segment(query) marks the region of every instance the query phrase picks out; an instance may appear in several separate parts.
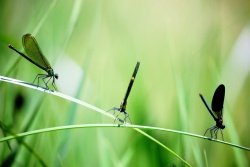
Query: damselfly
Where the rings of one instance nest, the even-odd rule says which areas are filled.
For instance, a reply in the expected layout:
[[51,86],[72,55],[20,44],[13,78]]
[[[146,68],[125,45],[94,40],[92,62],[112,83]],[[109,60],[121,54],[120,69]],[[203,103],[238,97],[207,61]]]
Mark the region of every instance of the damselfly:
[[[51,79],[52,77],[52,86],[57,90],[55,83],[55,79],[58,79],[58,74],[54,73],[54,72],[50,64],[46,58],[43,54],[35,38],[30,34],[26,34],[22,36],[22,41],[24,49],[27,54],[27,55],[24,54],[15,49],[12,45],[9,44],[9,48],[13,50],[25,58],[29,61],[37,66],[42,69],[46,71],[49,74],[38,74],[33,82],[34,83],[37,78],[38,80],[38,87],[39,85],[39,79],[41,78],[46,86],[47,89],[49,89],[48,85],[47,85],[48,83]],[[43,80],[47,78],[49,78],[47,81]]]
[[119,108],[115,107],[107,111],[114,110],[114,115],[116,110],[120,112],[117,114],[115,119],[114,122],[114,124],[116,120],[117,120],[120,113],[124,113],[125,117],[123,121],[123,123],[126,123],[126,119],[128,118],[130,122],[131,123],[132,123],[130,119],[129,115],[126,111],[127,100],[131,90],[133,84],[138,70],[140,65],[140,62],[137,62],[137,63],[132,76],[128,87],[124,98],[121,103]]
[[212,103],[211,108],[212,106],[213,113],[211,110],[202,94],[200,94],[200,96],[203,102],[211,115],[216,123],[216,125],[212,127],[207,129],[205,132],[204,137],[208,130],[210,130],[211,138],[213,138],[213,131],[215,135],[216,140],[217,138],[217,134],[219,130],[220,130],[222,136],[222,140],[224,140],[222,130],[220,129],[224,129],[225,127],[225,125],[223,123],[223,106],[225,94],[225,86],[222,84],[218,86],[218,87],[215,91],[214,95],[213,96]]

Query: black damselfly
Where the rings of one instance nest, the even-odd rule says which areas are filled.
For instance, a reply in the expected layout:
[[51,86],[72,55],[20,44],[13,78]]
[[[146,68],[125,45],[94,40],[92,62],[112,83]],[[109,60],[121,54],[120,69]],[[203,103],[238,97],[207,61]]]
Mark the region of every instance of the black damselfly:
[[211,110],[202,94],[199,94],[203,102],[211,115],[216,123],[216,125],[212,127],[207,129],[205,132],[204,137],[208,130],[210,130],[211,138],[213,138],[213,133],[212,133],[213,131],[215,135],[215,139],[217,139],[217,134],[219,130],[220,130],[222,136],[222,140],[224,140],[222,130],[220,129],[224,129],[225,127],[225,125],[223,123],[223,106],[225,94],[225,86],[222,84],[218,86],[218,87],[215,91],[214,95],[213,96],[212,103],[211,108],[212,106],[212,112]]
[[[140,62],[137,62],[137,63],[132,76],[128,87],[124,98],[121,103],[119,108],[115,107],[107,111],[114,110],[114,115],[116,110],[120,112],[117,114],[115,119],[114,122],[114,124],[116,120],[117,120],[120,113],[124,113],[125,117],[123,121],[123,123],[127,124],[126,123],[126,119],[128,118],[130,122],[131,123],[132,123],[130,119],[129,115],[126,111],[127,100],[131,90],[133,84],[138,70],[140,65]],[[121,121],[120,118],[119,120]]]

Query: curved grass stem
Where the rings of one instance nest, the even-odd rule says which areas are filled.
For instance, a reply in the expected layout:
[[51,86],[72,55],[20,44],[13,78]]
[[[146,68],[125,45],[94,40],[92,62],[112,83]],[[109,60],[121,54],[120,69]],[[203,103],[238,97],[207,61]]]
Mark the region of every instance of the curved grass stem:
[[[250,149],[245,147],[241,146],[231,143],[213,139],[203,136],[181,131],[174,130],[156,127],[133,125],[126,123],[126,125],[122,125],[118,124],[115,125],[111,124],[90,124],[76,125],[62,126],[43,129],[31,131],[23,133],[18,134],[15,136],[11,136],[5,137],[0,139],[0,142],[2,142],[10,140],[15,138],[16,137],[20,137],[32,135],[42,133],[60,130],[72,129],[81,128],[87,128],[108,127],[123,127],[132,128],[150,139],[160,145],[164,148],[170,152],[188,166],[190,166],[185,160],[180,157],[170,149],[154,138],[141,130],[141,129],[156,130],[175,133],[194,137],[206,139],[223,144],[239,148],[245,150],[250,151]],[[82,101],[74,98],[72,97],[59,92],[52,91],[48,91],[48,90],[42,87],[37,87],[37,85],[35,85],[18,80],[6,77],[0,76],[0,80],[2,81],[11,83],[38,90],[47,93],[63,98],[76,103],[80,105],[84,106],[100,113],[114,119],[115,117],[111,114],[101,109]]]
[[150,138],[149,135],[142,131],[141,130],[141,129],[150,130],[155,130],[167,132],[174,133],[182,135],[190,136],[198,138],[206,139],[211,141],[216,142],[230,146],[232,146],[243,150],[250,151],[250,148],[245,147],[235,144],[227,142],[220,140],[215,139],[204,136],[199,135],[191,133],[175,130],[164,128],[147,126],[135,125],[131,125],[125,124],[127,125],[119,124],[77,124],[79,125],[74,125],[60,126],[35,130],[27,132],[17,134],[14,136],[10,136],[4,137],[0,139],[0,143],[14,139],[17,137],[21,137],[33,135],[42,133],[55,131],[72,129],[85,128],[112,128],[116,127],[125,128],[133,128],[133,129]]
[[[0,80],[6,82],[22,86],[37,90],[57,96],[68,100],[91,109],[109,117],[115,119],[114,115],[111,114],[106,111],[103,110],[87,103],[62,93],[51,90],[48,91],[47,89],[39,86],[15,79],[2,76],[0,76]],[[19,137],[31,135],[37,133],[41,133],[53,131],[57,130],[70,129],[75,128],[79,128],[78,126],[74,127],[76,126],[69,127],[71,126],[64,126],[62,127],[57,127],[45,129],[34,131],[27,132],[18,134],[17,136]],[[179,159],[185,164],[188,166],[190,166],[187,162],[175,153],[170,149],[151,136],[140,130],[135,128],[135,130],[149,138],[153,141],[160,145]],[[13,139],[16,137],[14,136],[10,136],[0,139],[0,143],[1,142]],[[79,127],[95,127],[102,126],[103,128],[103,124],[94,124],[98,126],[88,125],[82,125]],[[130,126],[132,127],[133,125],[127,123],[125,126],[126,127]],[[114,125],[109,123],[107,127],[113,127]],[[122,127],[125,125],[117,125]],[[18,135],[22,134],[21,135],[21,136]]]

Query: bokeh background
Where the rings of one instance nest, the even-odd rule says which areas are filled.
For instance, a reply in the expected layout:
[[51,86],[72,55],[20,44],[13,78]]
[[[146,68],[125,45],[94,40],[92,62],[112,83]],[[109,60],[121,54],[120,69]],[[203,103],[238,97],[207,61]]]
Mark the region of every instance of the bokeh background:
[[[37,40],[43,52],[60,78],[56,82],[59,91],[91,104],[104,110],[119,106],[127,87],[136,62],[140,60],[141,64],[128,101],[127,110],[134,124],[168,128],[203,135],[206,129],[216,124],[202,102],[198,94],[202,93],[210,105],[214,91],[221,82],[226,86],[226,93],[224,105],[224,123],[226,127],[223,131],[225,141],[231,142],[250,148],[249,136],[250,132],[249,124],[250,62],[250,1],[244,0],[234,1],[202,0],[180,1],[182,0],[126,1],[119,0],[101,1],[84,0],[62,1],[0,0],[0,75],[26,81],[31,83],[37,74],[44,72],[8,48],[9,43],[23,52],[21,37],[27,33],[31,33]],[[177,158],[158,145],[139,133],[131,129],[115,128],[90,128],[46,133],[23,138],[49,166],[184,166]],[[38,129],[65,125],[95,123],[113,123],[113,120],[92,110],[55,96],[16,85],[0,82],[0,120],[7,126],[17,133]],[[163,143],[182,157],[193,166],[250,166],[250,152],[245,151],[225,145],[183,135],[153,131],[146,132]],[[10,151],[6,143],[0,143],[0,164],[6,162],[6,157],[13,157],[8,163],[14,166],[41,166],[37,159],[22,145],[13,140],[10,144],[14,150]],[[0,129],[0,136],[4,136]]]

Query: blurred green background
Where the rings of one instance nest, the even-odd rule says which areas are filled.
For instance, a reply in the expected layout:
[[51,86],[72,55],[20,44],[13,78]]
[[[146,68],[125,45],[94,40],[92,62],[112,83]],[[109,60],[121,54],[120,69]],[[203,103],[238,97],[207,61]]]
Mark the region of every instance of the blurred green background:
[[[141,64],[128,101],[127,110],[134,124],[162,127],[203,135],[206,129],[216,124],[202,102],[198,94],[202,93],[210,105],[214,91],[219,84],[223,83],[226,87],[226,93],[224,107],[224,123],[226,127],[223,131],[225,141],[232,142],[246,147],[250,147],[249,135],[250,131],[249,125],[250,61],[250,1],[245,0],[233,1],[199,1],[195,0],[187,1],[172,0],[166,1],[161,0],[149,1],[123,1],[119,0],[101,1],[84,0],[62,1],[0,0],[0,75],[26,81],[31,83],[37,74],[44,72],[8,48],[9,43],[23,52],[21,37],[27,33],[31,33],[37,40],[43,52],[60,78],[56,82],[59,91],[89,103],[104,110],[119,106],[126,90],[136,62],[140,60]],[[43,160],[48,166],[184,166],[178,159],[161,147],[144,136],[131,129],[113,128],[90,128],[47,133],[23,138]],[[17,133],[50,127],[75,124],[100,123],[113,123],[113,120],[92,110],[48,94],[12,84],[0,82],[0,120]],[[250,166],[250,152],[201,139],[175,134],[152,131],[146,132],[163,143],[182,157],[193,166],[206,166],[206,161],[209,166]],[[14,152],[11,162],[13,166],[41,166],[37,159],[22,145],[13,140],[11,144],[13,151],[10,151],[6,143],[0,143],[0,163],[4,163],[7,157]],[[4,136],[0,129],[0,136]]]

